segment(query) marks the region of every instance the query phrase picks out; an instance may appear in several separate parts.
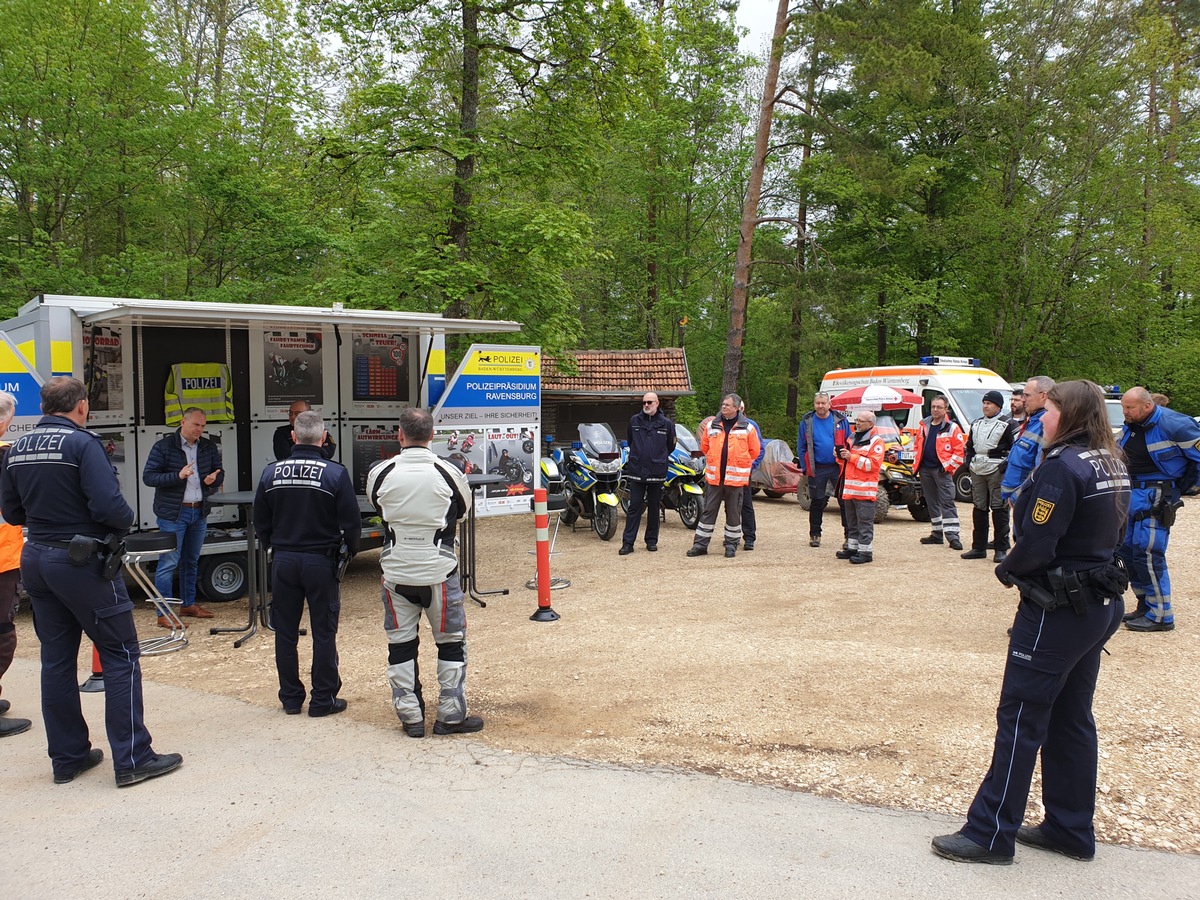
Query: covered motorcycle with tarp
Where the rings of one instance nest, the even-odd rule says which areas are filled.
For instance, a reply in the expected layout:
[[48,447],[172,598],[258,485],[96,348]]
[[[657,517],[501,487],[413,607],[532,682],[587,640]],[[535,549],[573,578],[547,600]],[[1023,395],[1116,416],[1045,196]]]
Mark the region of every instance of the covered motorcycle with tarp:
[[800,469],[793,462],[794,455],[790,446],[785,440],[773,439],[766,442],[761,463],[752,473],[750,483],[752,489],[760,489],[769,498],[778,499],[790,493],[797,493],[801,475]]

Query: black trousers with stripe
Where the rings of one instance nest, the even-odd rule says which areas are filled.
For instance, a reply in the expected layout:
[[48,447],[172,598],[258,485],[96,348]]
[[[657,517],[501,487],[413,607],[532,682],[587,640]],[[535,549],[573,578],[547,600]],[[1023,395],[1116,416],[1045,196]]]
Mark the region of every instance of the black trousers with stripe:
[[1016,831],[1022,824],[1034,769],[1040,750],[1042,767],[1042,795],[1046,813],[1043,830],[1056,844],[1088,857],[1095,851],[1093,823],[1097,777],[1098,747],[1092,705],[1103,645],[1120,625],[1125,606],[1119,598],[1107,604],[1089,603],[1084,617],[1067,608],[1046,611],[1026,599],[1020,603],[1013,626],[997,714],[997,731],[992,763],[969,810],[963,835],[984,847],[1005,854],[1014,853]]

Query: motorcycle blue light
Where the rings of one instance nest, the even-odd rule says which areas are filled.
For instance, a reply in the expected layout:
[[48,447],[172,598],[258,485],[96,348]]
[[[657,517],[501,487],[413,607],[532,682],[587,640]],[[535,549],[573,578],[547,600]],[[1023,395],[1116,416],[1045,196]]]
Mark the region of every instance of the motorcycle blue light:
[[576,440],[571,442],[571,450],[581,450],[583,446],[581,441]]

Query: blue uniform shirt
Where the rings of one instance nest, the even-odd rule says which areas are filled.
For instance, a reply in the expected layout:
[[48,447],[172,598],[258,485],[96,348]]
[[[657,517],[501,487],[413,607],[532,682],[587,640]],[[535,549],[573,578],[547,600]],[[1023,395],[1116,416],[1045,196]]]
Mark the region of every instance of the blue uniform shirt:
[[[1174,481],[1181,494],[1195,485],[1200,474],[1200,450],[1195,446],[1200,438],[1200,426],[1191,417],[1164,407],[1156,406],[1155,410],[1142,426],[1145,437],[1146,447],[1155,466],[1164,479]],[[1130,430],[1126,424],[1118,441],[1123,447],[1129,439]]]
[[97,433],[84,429],[68,418],[50,414],[43,417],[32,431],[16,440],[9,451],[0,478],[0,505],[7,523],[27,526],[30,541],[70,541],[76,534],[102,538],[109,534],[124,535],[135,520],[134,512],[121,493],[117,477]]
[[1045,412],[1044,408],[1032,414],[1027,419],[1021,436],[1014,444],[1010,452],[1001,488],[1002,498],[1006,501],[1010,500],[1035,468],[1040,460],[1043,448],[1043,428],[1041,420]]

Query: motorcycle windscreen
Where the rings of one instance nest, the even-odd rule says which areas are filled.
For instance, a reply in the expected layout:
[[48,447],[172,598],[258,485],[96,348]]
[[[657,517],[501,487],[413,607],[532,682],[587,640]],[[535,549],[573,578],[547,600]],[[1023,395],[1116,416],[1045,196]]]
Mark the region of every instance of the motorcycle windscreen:
[[690,429],[680,423],[675,424],[677,446],[689,452],[694,451],[699,452],[700,448],[699,441]]
[[602,453],[619,453],[619,446],[611,429],[605,423],[580,423],[579,428],[579,437],[585,452],[589,457],[596,458]]

